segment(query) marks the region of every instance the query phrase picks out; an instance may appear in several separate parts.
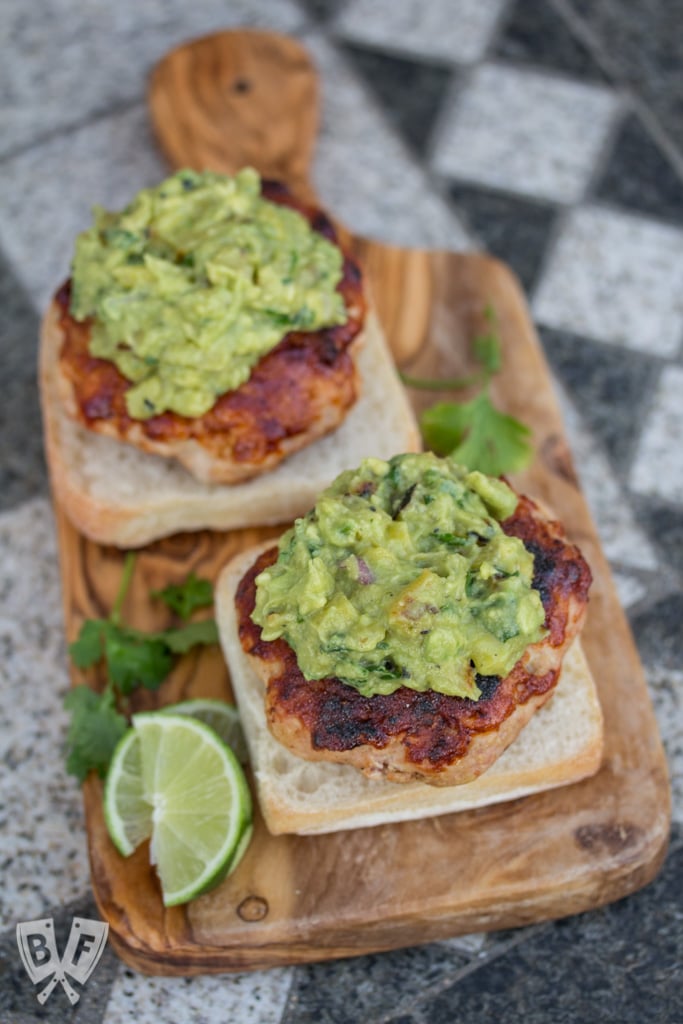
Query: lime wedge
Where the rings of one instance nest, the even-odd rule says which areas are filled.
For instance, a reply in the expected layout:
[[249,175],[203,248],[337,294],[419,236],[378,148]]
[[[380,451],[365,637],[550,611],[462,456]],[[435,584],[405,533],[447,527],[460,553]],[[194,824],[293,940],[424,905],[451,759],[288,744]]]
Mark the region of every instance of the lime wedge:
[[217,884],[236,866],[248,844],[252,825],[252,804],[250,792],[241,766],[233,753],[208,726],[192,717],[164,712],[140,713],[133,718],[133,727],[116,748],[105,786],[105,819],[112,839],[121,852],[131,852],[144,838],[151,837],[150,856],[160,878],[164,904],[168,906],[184,903]]
[[249,759],[248,750],[241,724],[237,707],[222,700],[207,698],[197,698],[167,706],[162,709],[165,713],[188,715],[197,719],[212,728],[217,734],[234,752],[241,764],[247,764]]
[[126,856],[130,855],[138,845],[152,835],[152,807],[144,798],[142,784],[142,769],[139,738],[134,729],[128,729],[115,748],[105,784],[104,807],[106,825],[110,835],[119,852]]

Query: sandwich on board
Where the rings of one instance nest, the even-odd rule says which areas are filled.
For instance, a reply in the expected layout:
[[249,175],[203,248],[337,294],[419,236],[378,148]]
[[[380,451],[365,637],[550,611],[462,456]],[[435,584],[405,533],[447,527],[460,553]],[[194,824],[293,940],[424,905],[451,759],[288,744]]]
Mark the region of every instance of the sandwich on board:
[[321,494],[313,509],[280,539],[234,557],[218,579],[215,601],[219,628],[250,751],[262,812],[270,832],[320,832],[418,818],[510,799],[584,778],[598,770],[602,749],[602,717],[594,684],[577,639],[586,611],[591,574],[578,549],[567,540],[560,524],[504,483],[427,453],[366,460],[343,474]]

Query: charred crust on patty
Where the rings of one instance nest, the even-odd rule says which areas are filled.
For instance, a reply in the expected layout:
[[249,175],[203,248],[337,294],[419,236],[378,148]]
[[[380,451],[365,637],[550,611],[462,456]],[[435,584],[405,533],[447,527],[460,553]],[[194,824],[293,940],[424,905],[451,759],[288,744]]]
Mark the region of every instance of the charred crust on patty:
[[500,524],[504,532],[521,540],[534,558],[532,585],[539,593],[546,613],[545,627],[549,632],[550,643],[555,647],[563,643],[568,624],[567,619],[569,607],[567,599],[570,594],[585,602],[592,579],[590,569],[576,546],[569,544],[559,523],[551,520],[546,521],[546,529],[538,530],[537,506],[528,498],[521,496],[514,514]]

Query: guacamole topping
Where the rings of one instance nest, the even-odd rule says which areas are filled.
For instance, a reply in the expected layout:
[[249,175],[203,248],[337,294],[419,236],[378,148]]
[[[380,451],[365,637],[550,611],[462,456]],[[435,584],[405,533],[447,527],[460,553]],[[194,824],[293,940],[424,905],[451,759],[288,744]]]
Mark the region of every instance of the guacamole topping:
[[262,627],[263,640],[283,637],[296,652],[298,664],[306,680],[335,676],[367,696],[391,693],[401,686],[475,699],[481,694],[475,676],[507,676],[528,645],[543,638],[545,613],[538,592],[532,588],[533,558],[518,538],[506,536],[499,523],[514,511],[518,498],[504,482],[427,453],[400,455],[388,461],[365,459],[358,469],[343,472],[319,498],[314,509],[282,536],[277,561],[258,575],[253,621]]
[[313,331],[345,322],[347,316],[341,294],[336,290],[342,275],[342,252],[312,228],[300,212],[262,198],[260,178],[255,170],[246,168],[233,177],[211,172],[180,171],[155,187],[141,191],[121,214],[94,208],[94,224],[78,238],[72,268],[71,314],[78,320],[93,317],[90,346],[92,355],[111,360],[132,384],[126,394],[128,415],[141,420],[169,410],[191,417],[204,415],[222,393],[235,389],[248,378],[254,365],[290,331]]

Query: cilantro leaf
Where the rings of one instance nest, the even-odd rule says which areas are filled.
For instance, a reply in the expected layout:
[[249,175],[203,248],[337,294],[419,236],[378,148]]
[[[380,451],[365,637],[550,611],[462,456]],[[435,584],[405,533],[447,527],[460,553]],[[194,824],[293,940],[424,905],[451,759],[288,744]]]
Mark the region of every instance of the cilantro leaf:
[[80,685],[69,691],[64,700],[64,707],[72,713],[66,740],[67,758],[66,763],[67,771],[83,782],[90,770],[94,770],[104,778],[116,744],[129,727],[126,718],[115,710],[113,695],[108,691],[100,695],[85,685]]
[[70,647],[70,655],[78,668],[87,668],[105,659],[109,679],[123,695],[129,694],[136,686],[141,685],[149,689],[156,689],[171,671],[175,655],[186,653],[195,645],[210,645],[218,642],[217,626],[213,618],[162,631],[148,633],[105,620],[87,620],[82,627],[77,640]]
[[430,390],[461,390],[480,384],[479,392],[467,402],[441,402],[426,410],[421,417],[421,427],[425,444],[439,455],[449,455],[469,468],[496,476],[522,469],[532,460],[531,431],[523,423],[497,410],[489,398],[489,385],[491,378],[501,370],[503,359],[495,308],[489,305],[484,312],[488,327],[472,341],[473,354],[482,369],[469,377],[438,380],[411,377],[401,372],[401,379],[409,386]]
[[[178,656],[199,644],[218,643],[217,625],[213,619],[190,623],[181,627],[147,633],[122,623],[121,612],[134,572],[135,554],[130,551],[125,558],[119,590],[108,618],[86,620],[68,651],[74,664],[83,670],[103,661],[107,674],[107,688],[101,695],[86,685],[75,686],[65,698],[64,705],[72,713],[66,740],[66,769],[82,782],[92,769],[104,776],[117,743],[128,727],[127,719],[116,708],[116,698],[128,695],[139,685],[154,690],[167,678]],[[212,584],[191,574],[185,584],[167,588],[157,595],[182,617],[188,617],[195,609],[213,603]]]
[[437,403],[424,411],[420,420],[420,425],[424,440],[428,447],[439,455],[447,455],[452,453],[462,441],[467,429],[470,417],[469,408],[476,402],[476,398],[469,403],[447,402]]
[[172,669],[174,659],[162,634],[146,634],[127,627],[119,626],[109,623],[106,631],[105,656],[110,680],[119,688],[122,694],[129,694],[136,686],[141,685],[149,689],[157,689]]
[[437,404],[426,410],[421,419],[421,428],[427,445],[438,454],[449,455],[466,466],[494,476],[523,469],[531,460],[533,451],[530,441],[531,431],[521,422],[495,409],[485,392],[464,403],[446,402]]
[[182,584],[170,585],[159,591],[152,591],[152,597],[160,599],[174,612],[184,619],[188,619],[196,609],[208,606],[213,603],[213,589],[210,581],[198,577],[192,572]]
[[212,618],[191,623],[185,626],[165,631],[159,635],[174,654],[181,654],[186,652],[196,645],[209,645],[218,643],[218,632],[216,624]]
[[88,668],[100,661],[104,653],[104,637],[108,624],[106,620],[93,619],[84,621],[80,629],[77,639],[69,645],[69,653],[72,660],[78,668]]

